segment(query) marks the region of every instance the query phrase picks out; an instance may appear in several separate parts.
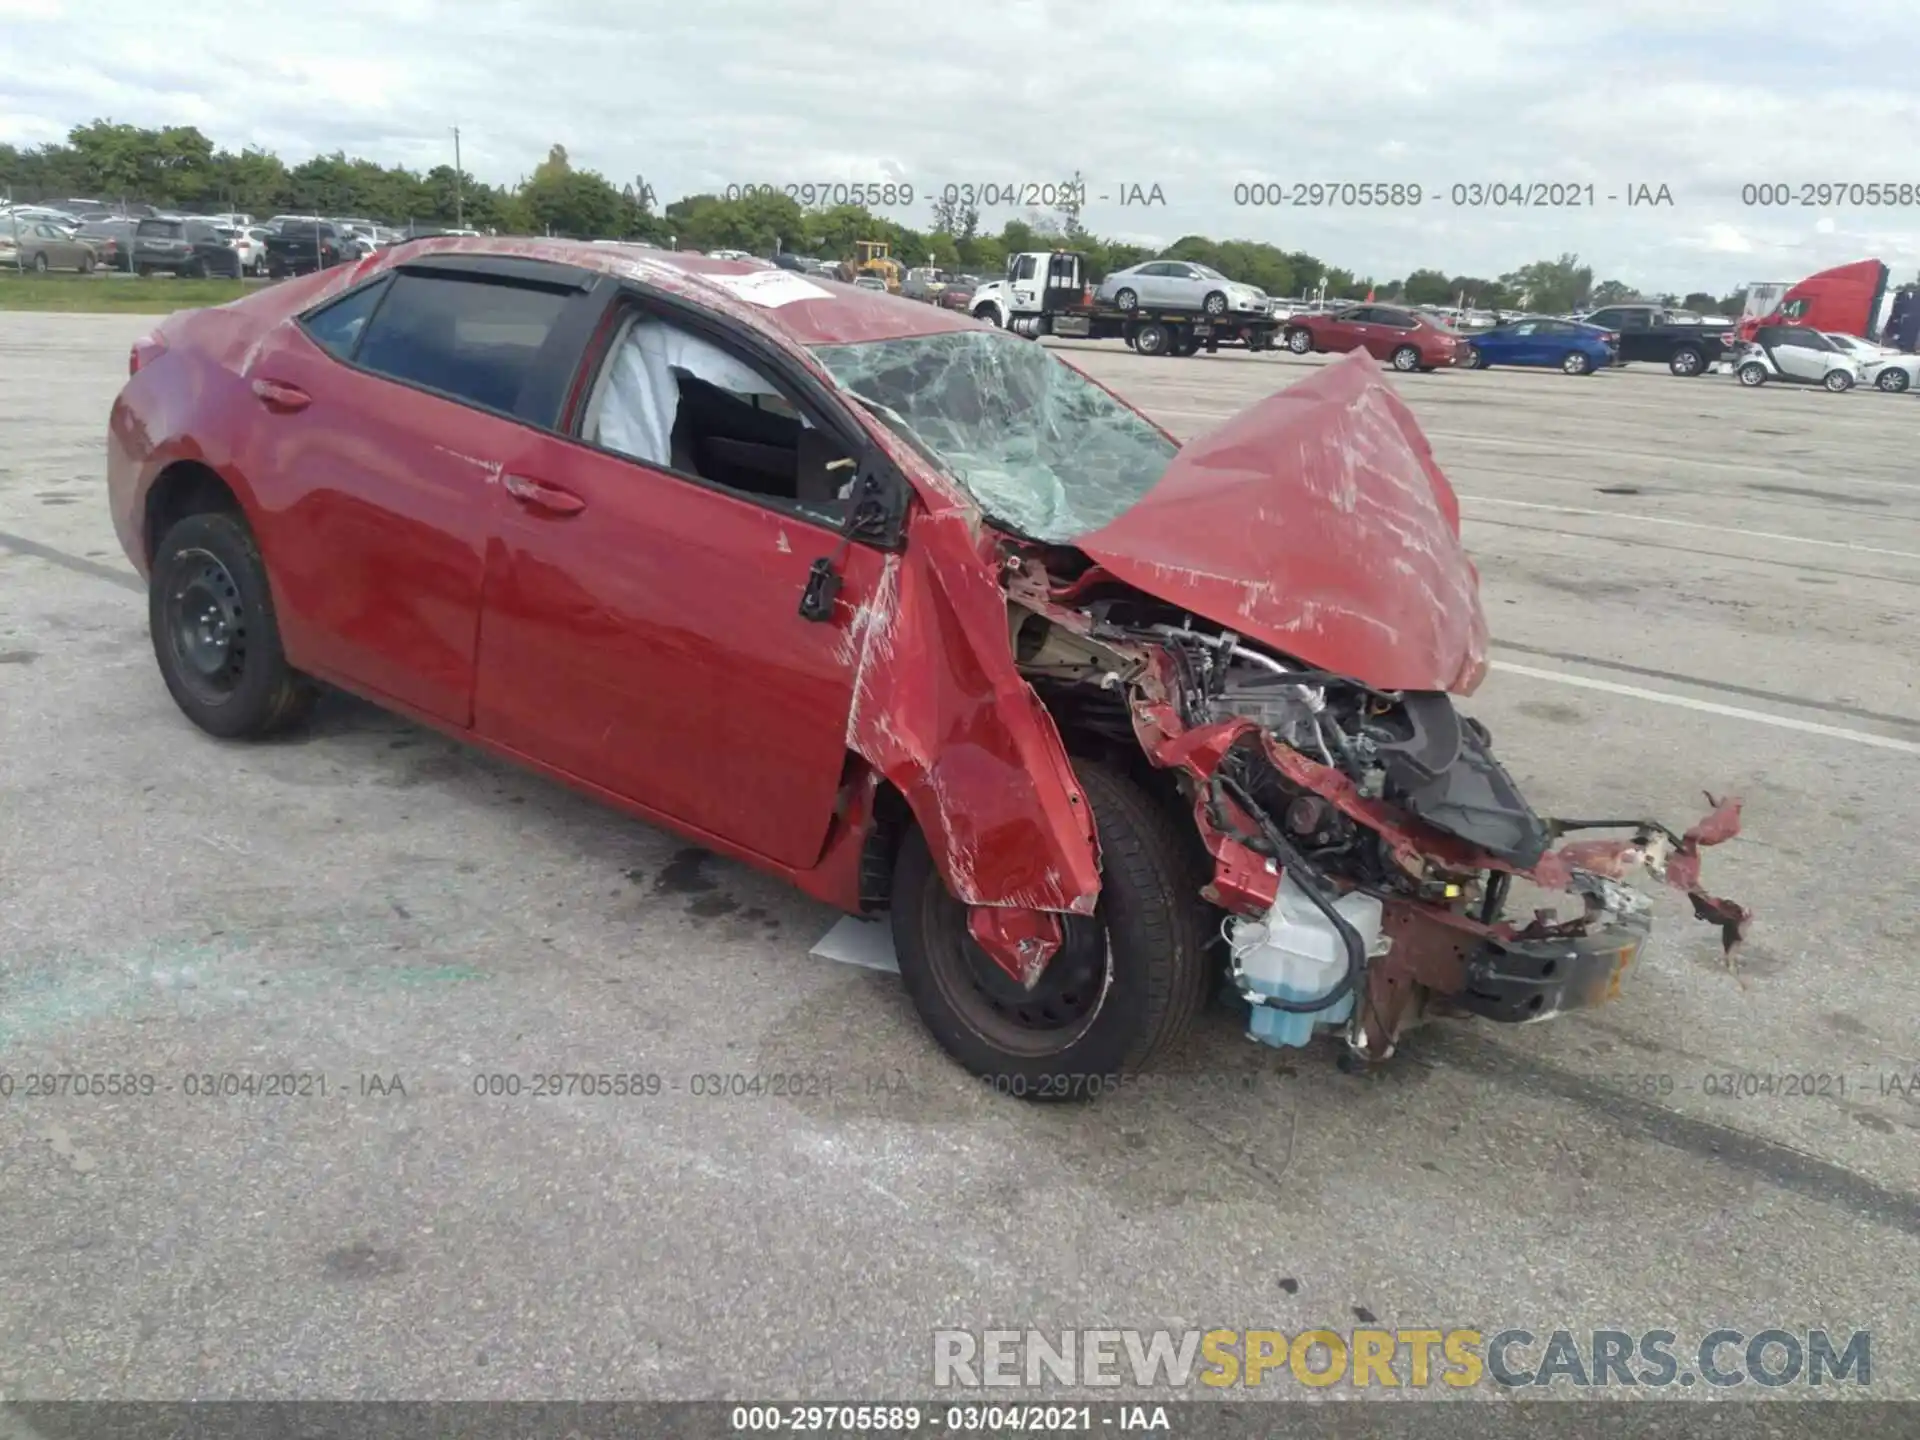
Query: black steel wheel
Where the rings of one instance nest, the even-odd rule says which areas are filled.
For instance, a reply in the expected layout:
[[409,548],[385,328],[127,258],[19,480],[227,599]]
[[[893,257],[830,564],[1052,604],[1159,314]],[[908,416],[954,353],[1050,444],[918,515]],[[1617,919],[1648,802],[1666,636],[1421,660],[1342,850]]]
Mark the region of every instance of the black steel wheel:
[[184,714],[203,730],[222,738],[248,738],[271,734],[304,716],[315,695],[311,684],[288,665],[282,648],[265,568],[252,534],[241,517],[226,513],[192,515],[177,523],[157,548],[149,586],[149,624],[157,661],[170,693]]
[[947,890],[917,827],[905,839],[895,867],[891,925],[903,981],[929,1032],[962,1066],[1010,1094],[1037,1100],[1093,1099],[1118,1076],[1142,1070],[1186,1031],[1205,995],[1205,920],[1190,850],[1174,827],[1174,816],[1130,779],[1089,764],[1076,772],[1097,825],[1102,857],[1102,892],[1094,915],[1062,917],[1063,942],[1032,991],[1020,986],[987,956],[968,931],[967,908]]

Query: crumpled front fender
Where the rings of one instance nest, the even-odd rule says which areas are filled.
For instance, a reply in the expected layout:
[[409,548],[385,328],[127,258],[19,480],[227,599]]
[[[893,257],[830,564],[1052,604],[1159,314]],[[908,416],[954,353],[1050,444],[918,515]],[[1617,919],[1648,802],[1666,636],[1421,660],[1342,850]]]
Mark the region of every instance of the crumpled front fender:
[[855,618],[851,642],[860,648],[846,742],[901,792],[925,835],[935,864],[952,894],[966,904],[1091,914],[1097,902],[1101,872],[1093,819],[1051,715],[1015,666],[1008,628],[1006,594],[995,581],[996,552],[962,508],[936,505],[913,513],[911,546],[889,558],[881,582]]

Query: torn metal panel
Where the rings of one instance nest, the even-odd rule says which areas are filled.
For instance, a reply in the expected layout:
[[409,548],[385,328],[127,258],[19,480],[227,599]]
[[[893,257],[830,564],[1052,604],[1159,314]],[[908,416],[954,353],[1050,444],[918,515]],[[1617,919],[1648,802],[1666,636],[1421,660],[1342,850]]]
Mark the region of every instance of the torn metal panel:
[[970,905],[1091,913],[1099,897],[1099,859],[1092,817],[1052,718],[1015,666],[1009,639],[1006,595],[996,581],[997,559],[970,523],[971,511],[957,507],[917,509],[911,520],[912,545],[890,561],[869,613],[857,618],[860,651],[847,743],[899,789],[920,823],[939,871],[955,897]]
[[1042,910],[981,906],[968,910],[968,931],[993,962],[1026,990],[1032,991],[1063,943],[1064,933],[1058,915]]
[[1308,662],[1383,689],[1471,693],[1485,676],[1488,637],[1474,568],[1460,541],[1458,503],[1410,412],[1369,357],[1358,353],[1249,408],[1185,446],[1150,492],[1108,525],[1073,542],[1107,571],[1140,589]]

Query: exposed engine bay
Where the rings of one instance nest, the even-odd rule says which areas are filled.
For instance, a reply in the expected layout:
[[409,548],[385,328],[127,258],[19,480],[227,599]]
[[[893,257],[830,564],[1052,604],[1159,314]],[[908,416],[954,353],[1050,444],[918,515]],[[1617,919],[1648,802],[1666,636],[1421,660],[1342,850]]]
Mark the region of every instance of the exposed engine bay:
[[[1268,1044],[1298,1047],[1328,1028],[1341,1031],[1354,1058],[1384,1060],[1407,1030],[1427,1016],[1464,1015],[1524,1023],[1612,998],[1651,930],[1651,902],[1621,881],[1639,870],[1689,895],[1696,915],[1719,925],[1729,963],[1752,918],[1747,910],[1699,888],[1700,850],[1738,834],[1740,801],[1710,799],[1711,813],[1683,835],[1641,819],[1557,820],[1535,814],[1493,752],[1490,734],[1441,691],[1386,691],[1291,658],[1142,594],[1076,554],[1008,547],[1003,561],[1016,663],[1066,734],[1125,748],[1172,776],[1213,867],[1197,899],[1216,908],[1227,972],[1250,1009],[1249,1033]],[[1573,916],[1541,908],[1517,923],[1505,913],[1515,880],[1579,898]],[[1560,842],[1569,832],[1626,831],[1626,837]],[[1019,979],[1023,970],[995,955]]]

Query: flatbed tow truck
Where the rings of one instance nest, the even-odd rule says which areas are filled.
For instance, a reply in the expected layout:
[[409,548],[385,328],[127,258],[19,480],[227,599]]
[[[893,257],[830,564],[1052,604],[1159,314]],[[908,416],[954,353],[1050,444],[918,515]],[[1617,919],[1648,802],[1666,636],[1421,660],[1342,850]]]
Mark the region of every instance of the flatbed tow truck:
[[1252,350],[1275,348],[1281,323],[1269,316],[1209,316],[1199,307],[1140,306],[1130,309],[1095,302],[1080,252],[1022,252],[1008,258],[1006,279],[979,287],[968,308],[976,318],[1031,338],[1122,339],[1140,354],[1180,356],[1217,351],[1221,343],[1243,342]]

